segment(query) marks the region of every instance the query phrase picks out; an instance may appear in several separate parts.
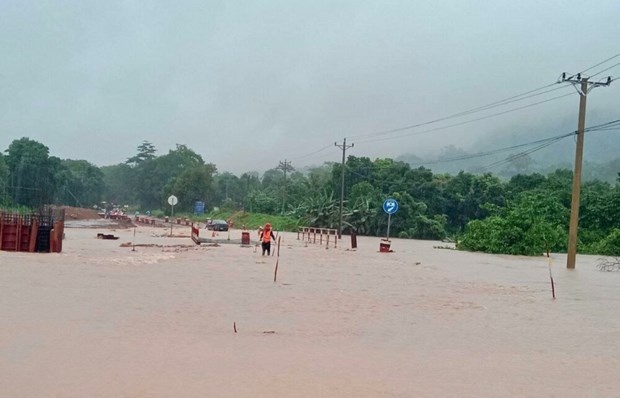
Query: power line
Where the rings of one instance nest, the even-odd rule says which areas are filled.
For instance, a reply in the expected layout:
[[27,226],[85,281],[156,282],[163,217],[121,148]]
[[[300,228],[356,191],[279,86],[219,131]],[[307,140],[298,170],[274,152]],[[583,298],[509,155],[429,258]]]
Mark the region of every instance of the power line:
[[[414,124],[407,126],[371,133],[353,136],[352,138],[364,138],[369,136],[373,136],[390,134],[423,126],[436,123],[443,121],[468,115],[474,113],[485,111],[499,106],[503,106],[510,103],[523,100],[550,92],[561,89],[563,88],[558,88],[538,93],[537,92],[553,86],[562,81],[558,81],[538,88],[497,101],[461,112],[425,122]],[[581,73],[591,70],[615,58],[620,56],[620,52],[583,70]],[[612,66],[598,73],[599,74],[620,64],[611,65]],[[544,101],[538,103],[544,103]]]
[[[509,156],[501,160],[493,162],[479,169],[483,171],[510,163],[511,161],[541,150],[558,142],[565,138],[576,135],[576,131],[545,139],[517,145],[510,147],[500,148],[489,152],[474,154],[469,157],[444,159],[415,164],[415,165],[423,166],[429,164],[446,163],[457,160],[463,160],[484,157],[507,150],[519,147],[528,146],[537,143],[541,143],[538,146]],[[374,176],[363,175],[349,168],[348,172],[364,179],[369,180]],[[604,128],[593,130],[593,132],[600,131],[620,130],[620,126],[619,128]],[[367,167],[365,168],[356,168],[356,170],[365,170],[373,167]],[[414,164],[408,164],[412,167]]]
[[[576,135],[578,131],[575,131],[570,133],[550,138],[551,139],[541,140],[542,141],[549,141],[548,143],[544,143],[539,146],[535,148],[524,151],[515,155],[512,155],[501,161],[495,162],[489,165],[485,166],[485,168],[488,168],[505,163],[506,164],[512,160],[529,154],[538,151],[559,141],[567,137]],[[592,126],[592,127],[586,129],[583,131],[592,132],[609,131],[616,130],[620,130],[620,127],[612,128]],[[599,126],[604,126],[613,123],[618,124],[620,120],[615,121],[607,123]]]
[[620,65],[620,62],[619,62],[615,64],[592,75],[591,77],[593,77],[601,74],[615,67]]
[[607,127],[618,125],[620,124],[620,119],[616,119],[618,120],[615,120],[597,125],[588,127],[583,130],[585,131],[596,131],[601,129]]
[[[544,90],[555,85],[559,82],[549,84],[515,95],[496,101],[447,116],[428,121],[397,128],[352,136],[351,138],[356,138],[375,137],[381,135],[387,135],[449,120],[488,110],[545,94],[547,93],[566,88],[568,86],[563,86],[548,90]],[[534,106],[565,97],[563,96],[559,96],[532,104],[521,107],[515,108],[505,112],[501,112],[479,118],[434,129],[418,132],[418,134],[421,134],[458,126],[493,117]],[[579,74],[584,73],[608,62],[613,59],[620,57],[620,52],[583,70]],[[332,145],[328,145],[300,157],[295,157],[294,160],[304,159],[322,152],[328,149]],[[619,62],[593,75],[595,76],[620,65]],[[404,134],[385,139],[391,139],[400,138],[415,134]],[[359,142],[369,142],[380,141],[380,139],[363,139]],[[619,78],[608,80],[609,83]]]
[[352,138],[361,138],[371,136],[391,134],[392,133],[407,130],[448,120],[491,109],[497,107],[524,100],[550,92],[562,89],[566,87],[560,87],[545,91],[541,93],[536,93],[536,92],[556,85],[558,83],[552,83],[532,90],[497,101],[488,104],[473,108],[457,113],[443,117],[428,121],[401,127],[387,130],[353,136]]
[[445,163],[454,161],[474,159],[494,155],[503,152],[536,144],[547,143],[545,142],[553,141],[575,135],[575,130],[573,132],[543,139],[521,144],[505,147],[483,152],[451,158],[439,159],[432,161],[421,162],[414,164],[423,166],[428,164],[432,164]]
[[314,151],[307,154],[292,158],[294,159],[292,160],[299,161],[300,159],[304,159],[306,158],[324,151],[328,149],[328,148],[332,148],[332,145],[327,145],[315,151]]
[[[573,132],[557,136],[542,140],[536,141],[526,144],[522,144],[521,146],[529,145],[535,143],[542,143],[538,147],[532,148],[514,155],[512,155],[502,160],[495,162],[483,167],[483,170],[509,163],[513,160],[533,153],[545,148],[565,138],[577,135],[577,131],[573,131]],[[620,119],[616,120],[593,126],[584,129],[584,132],[594,132],[611,130],[615,126],[620,124]]]
[[543,149],[559,141],[564,138],[574,134],[570,133],[572,134],[564,136],[563,137],[559,137],[551,141],[543,143],[535,147],[510,156],[504,159],[492,163],[482,167],[481,170],[485,170],[506,164],[508,164],[514,160],[528,155]]
[[559,99],[570,96],[574,95],[574,93],[569,93],[562,95],[558,96],[545,100],[522,106],[504,111],[473,119],[445,126],[404,134],[399,135],[395,136],[372,139],[360,140],[358,142],[374,142],[400,138],[410,136],[425,134],[431,132],[438,131],[471,123],[483,120],[502,115],[524,109]]
[[[431,164],[439,164],[462,160],[467,160],[485,157],[519,148],[528,147],[534,145],[544,145],[548,143],[552,144],[565,138],[577,135],[577,130],[571,132],[562,134],[555,136],[510,146],[493,149],[488,151],[454,157],[450,158],[430,160],[412,163],[407,163],[411,166],[415,165],[419,166],[423,166]],[[607,131],[620,129],[620,119],[619,119],[587,127],[584,131],[588,132]],[[366,167],[355,168],[359,170],[373,169],[375,166],[370,166]],[[509,156],[509,157],[504,160],[513,158],[519,154]],[[532,150],[532,147],[523,152],[524,154]],[[534,152],[540,149],[534,148]]]
[[[588,68],[581,71],[580,73],[582,74],[603,64],[611,60],[620,56],[620,53],[618,53]],[[599,73],[601,73],[600,71]]]

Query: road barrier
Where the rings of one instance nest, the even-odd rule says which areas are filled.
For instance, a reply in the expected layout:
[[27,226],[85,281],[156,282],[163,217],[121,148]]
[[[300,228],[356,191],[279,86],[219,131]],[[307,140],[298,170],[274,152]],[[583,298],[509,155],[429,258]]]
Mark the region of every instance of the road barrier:
[[37,213],[26,214],[22,214],[0,210],[0,250],[8,251],[27,252],[55,252],[60,253],[62,250],[62,240],[64,233],[64,218],[65,214],[64,209],[57,209],[45,208]]
[[317,244],[317,233],[319,240],[319,245],[323,245],[323,241],[325,236],[325,241],[326,249],[329,248],[329,244],[332,236],[333,236],[334,248],[337,248],[338,235],[338,231],[335,229],[324,228],[308,227],[300,227],[298,230],[298,235],[297,239],[300,240],[300,233],[301,235],[301,240],[307,243]]

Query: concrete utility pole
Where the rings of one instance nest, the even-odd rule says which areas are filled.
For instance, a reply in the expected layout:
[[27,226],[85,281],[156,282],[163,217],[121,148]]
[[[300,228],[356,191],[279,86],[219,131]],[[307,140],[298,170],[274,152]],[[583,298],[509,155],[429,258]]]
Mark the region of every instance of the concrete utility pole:
[[569,225],[568,253],[567,258],[567,269],[575,269],[576,259],[578,228],[582,166],[585,124],[586,104],[587,95],[593,88],[601,86],[609,86],[611,82],[611,77],[608,77],[606,82],[590,82],[588,77],[583,77],[579,74],[567,78],[563,72],[561,82],[568,82],[574,85],[580,97],[576,151],[574,169],[572,191],[570,220]]
[[284,162],[280,161],[278,167],[277,165],[276,169],[281,170],[283,170],[284,174],[283,200],[282,207],[282,213],[284,213],[285,209],[286,200],[287,192],[287,185],[286,183],[287,171],[294,171],[294,167],[293,169],[291,162],[287,162],[286,158]]
[[346,143],[346,138],[343,138],[343,145],[339,145],[336,141],[335,146],[342,149],[341,182],[340,208],[339,222],[338,233],[338,238],[341,239],[342,237],[343,209],[344,195],[344,185],[345,163],[346,149],[354,147],[354,144],[348,145]]

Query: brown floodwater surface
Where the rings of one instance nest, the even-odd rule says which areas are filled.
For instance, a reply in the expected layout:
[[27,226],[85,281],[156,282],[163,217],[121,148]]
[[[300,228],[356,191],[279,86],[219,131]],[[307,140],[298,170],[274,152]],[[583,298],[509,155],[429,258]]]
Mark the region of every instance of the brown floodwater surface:
[[0,252],[0,396],[13,398],[54,397],[488,397],[620,397],[620,273],[597,271],[597,257],[579,255],[576,270],[565,269],[565,255],[551,255],[557,298],[552,300],[547,261],[544,257],[499,256],[434,248],[444,243],[393,239],[393,253],[379,253],[379,238],[358,237],[358,251],[349,251],[346,235],[337,249],[299,242],[296,234],[283,233],[276,284],[273,280],[276,257],[263,257],[254,248],[228,244],[217,247],[193,246],[189,238],[165,238],[159,229],[140,227],[136,232],[135,244],[159,244],[165,247],[119,247],[133,239],[133,230],[113,231],[121,240],[96,240],[97,228],[67,228],[62,254],[35,254]]

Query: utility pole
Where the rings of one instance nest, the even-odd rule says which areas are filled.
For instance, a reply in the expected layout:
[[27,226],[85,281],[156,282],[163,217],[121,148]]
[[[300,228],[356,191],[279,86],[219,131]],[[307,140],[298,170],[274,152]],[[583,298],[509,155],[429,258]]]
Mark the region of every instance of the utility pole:
[[282,213],[286,212],[285,211],[286,200],[287,192],[287,185],[286,183],[287,171],[294,171],[292,164],[285,159],[285,161],[284,162],[280,161],[278,166],[275,168],[278,170],[283,170],[284,174],[283,198],[282,207]]
[[585,123],[586,105],[587,95],[593,88],[601,86],[609,86],[612,80],[609,76],[605,82],[590,82],[588,77],[582,77],[580,73],[574,76],[566,77],[566,73],[563,72],[561,82],[567,82],[573,84],[580,96],[577,138],[574,169],[572,189],[571,208],[569,227],[568,252],[567,259],[567,269],[574,269],[576,264],[577,241],[580,199],[580,195],[582,168],[584,137]]
[[344,191],[345,162],[346,150],[349,148],[355,147],[353,143],[349,145],[346,144],[346,138],[344,138],[341,146],[335,141],[335,146],[342,149],[342,153],[341,176],[341,183],[340,206],[339,222],[338,233],[338,238],[342,240],[342,233],[343,213]]

